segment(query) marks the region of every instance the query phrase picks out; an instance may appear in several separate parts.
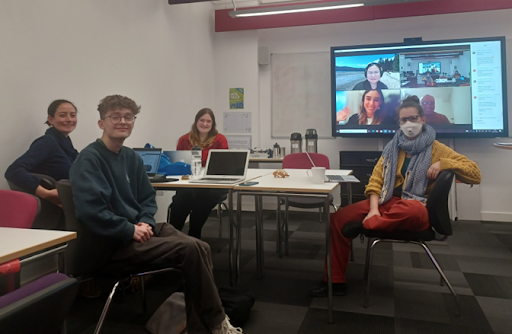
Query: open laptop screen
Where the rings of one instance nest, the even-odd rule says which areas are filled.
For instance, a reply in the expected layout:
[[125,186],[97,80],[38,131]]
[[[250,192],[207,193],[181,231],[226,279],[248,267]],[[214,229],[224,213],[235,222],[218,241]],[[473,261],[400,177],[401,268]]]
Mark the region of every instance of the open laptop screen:
[[248,151],[238,151],[240,152],[229,150],[219,150],[217,151],[210,151],[210,155],[206,173],[207,176],[225,176],[223,175],[232,176],[238,176],[243,177],[245,173]]
[[148,176],[154,176],[157,172],[159,164],[161,153],[161,149],[151,149],[147,148],[139,149],[134,148],[135,153],[136,152],[142,157],[144,168]]

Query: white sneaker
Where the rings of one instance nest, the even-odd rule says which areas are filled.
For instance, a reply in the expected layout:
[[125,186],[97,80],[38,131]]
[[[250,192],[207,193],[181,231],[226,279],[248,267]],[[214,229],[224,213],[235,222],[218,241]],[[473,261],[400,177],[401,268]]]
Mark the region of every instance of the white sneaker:
[[215,334],[242,334],[243,332],[242,328],[238,327],[234,327],[230,324],[229,319],[229,318],[226,314],[225,318],[221,324],[216,327],[212,329],[212,333]]

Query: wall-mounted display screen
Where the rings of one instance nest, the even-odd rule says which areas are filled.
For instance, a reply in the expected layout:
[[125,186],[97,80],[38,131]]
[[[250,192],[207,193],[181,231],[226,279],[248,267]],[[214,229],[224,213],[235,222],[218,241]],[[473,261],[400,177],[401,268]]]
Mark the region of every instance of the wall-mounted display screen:
[[332,136],[353,137],[373,137],[392,136],[398,128],[396,109],[402,100],[409,95],[418,96],[426,118],[426,123],[432,125],[439,137],[499,137],[508,136],[505,41],[504,37],[441,41],[343,47],[331,47]]

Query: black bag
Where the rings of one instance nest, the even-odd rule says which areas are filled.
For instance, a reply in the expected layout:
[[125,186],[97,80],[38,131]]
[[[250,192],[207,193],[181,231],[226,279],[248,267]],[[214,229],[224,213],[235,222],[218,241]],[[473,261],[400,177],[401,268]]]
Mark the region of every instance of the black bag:
[[250,315],[250,311],[255,302],[255,298],[247,291],[231,288],[219,288],[219,295],[226,314],[227,314],[230,319],[230,323],[235,327],[240,327],[244,325],[248,320]]

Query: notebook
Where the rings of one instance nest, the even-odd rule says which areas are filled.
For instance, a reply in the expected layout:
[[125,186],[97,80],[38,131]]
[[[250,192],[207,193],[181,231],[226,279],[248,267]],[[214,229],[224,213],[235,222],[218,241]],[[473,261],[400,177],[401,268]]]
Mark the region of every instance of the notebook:
[[161,148],[134,148],[132,149],[142,157],[144,168],[150,180],[152,180],[157,173],[159,165],[161,154]]
[[204,176],[199,179],[190,180],[191,183],[208,183],[233,184],[245,180],[249,161],[249,150],[237,150],[215,149],[209,150]]
[[192,151],[189,151],[182,150],[178,151],[165,151],[162,153],[169,157],[171,163],[180,162],[182,162],[190,165],[191,164],[192,156]]

